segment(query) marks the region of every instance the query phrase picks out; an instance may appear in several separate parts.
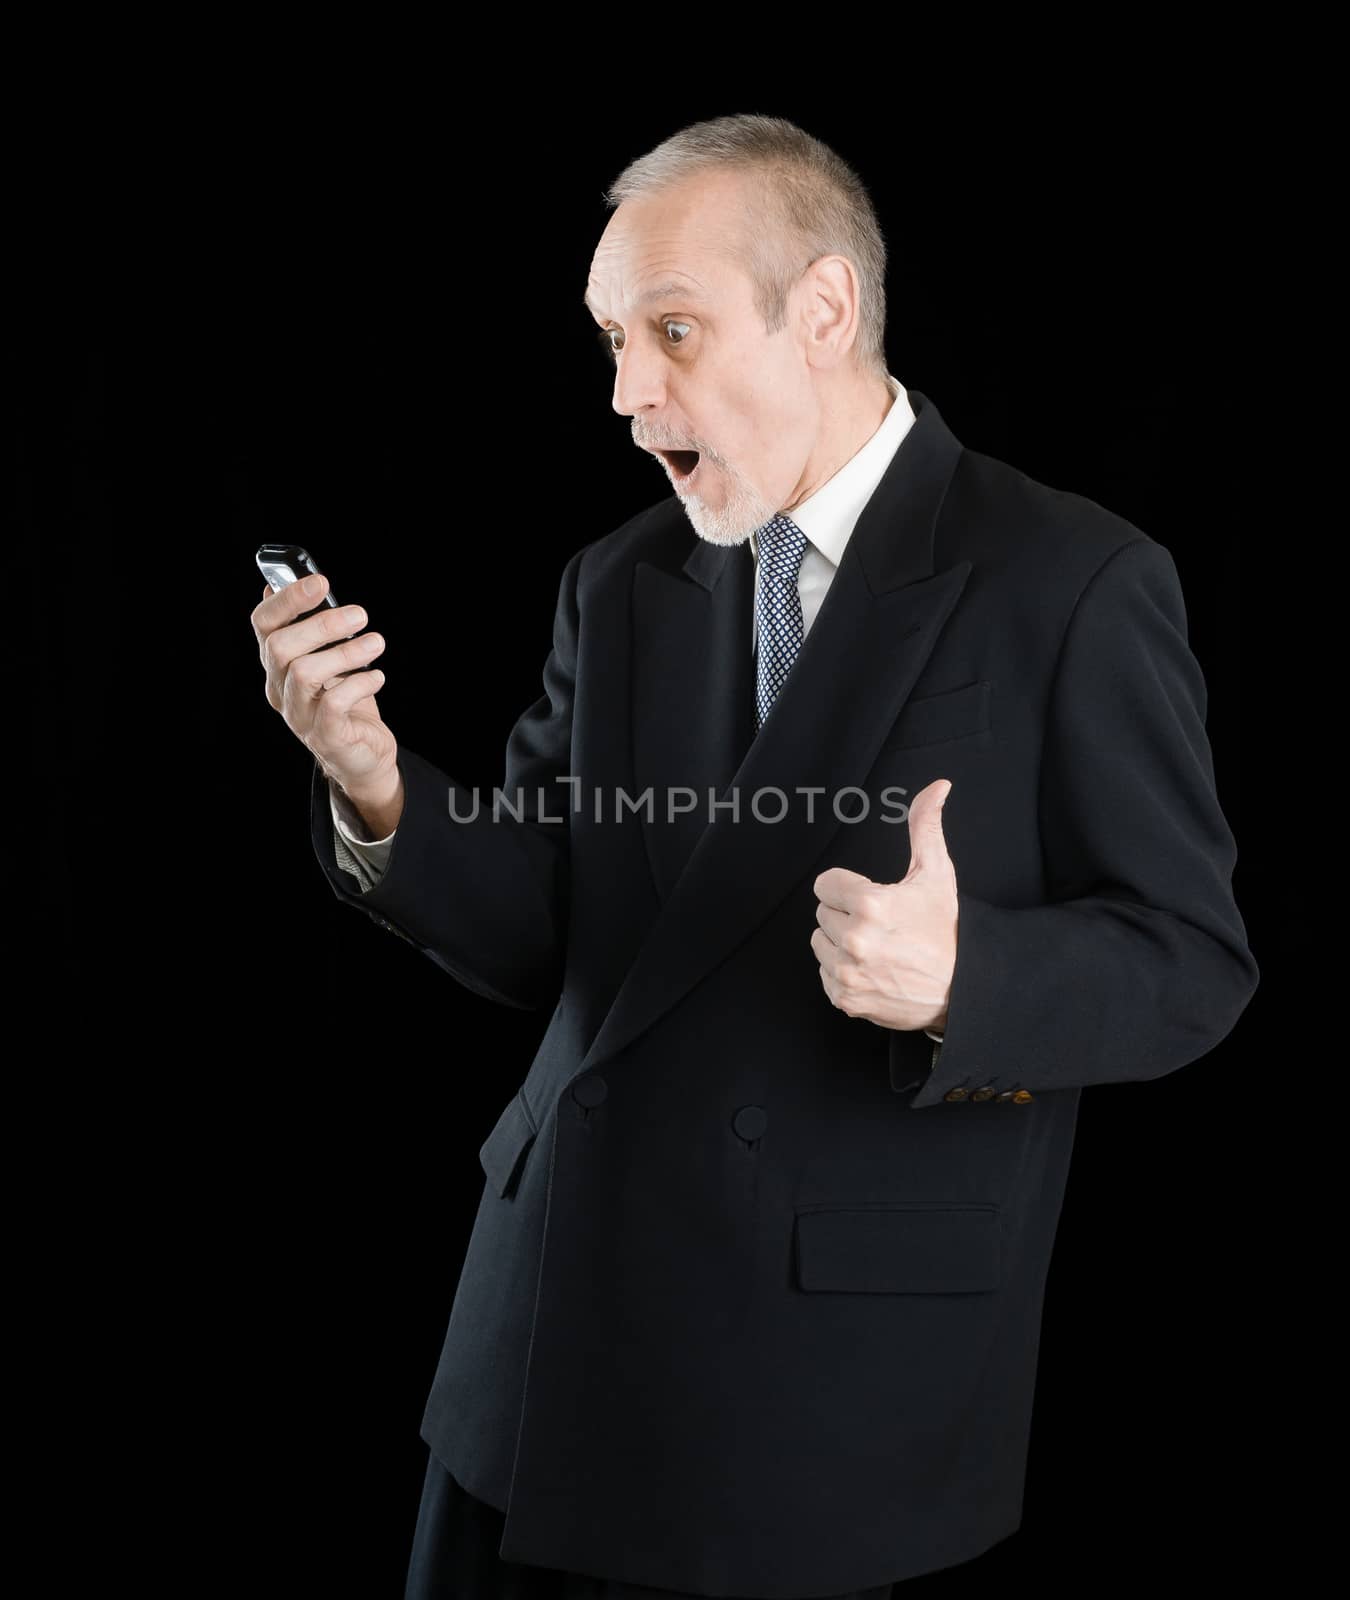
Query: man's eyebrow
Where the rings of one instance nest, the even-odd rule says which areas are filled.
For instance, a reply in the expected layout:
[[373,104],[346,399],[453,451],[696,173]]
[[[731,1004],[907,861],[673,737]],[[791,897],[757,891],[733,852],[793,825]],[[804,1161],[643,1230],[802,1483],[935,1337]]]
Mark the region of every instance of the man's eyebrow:
[[[657,299],[672,296],[692,301],[704,298],[700,292],[681,280],[670,279],[653,286],[637,303],[641,305]],[[594,315],[601,315],[599,309],[593,301],[588,287],[583,298],[586,308]]]

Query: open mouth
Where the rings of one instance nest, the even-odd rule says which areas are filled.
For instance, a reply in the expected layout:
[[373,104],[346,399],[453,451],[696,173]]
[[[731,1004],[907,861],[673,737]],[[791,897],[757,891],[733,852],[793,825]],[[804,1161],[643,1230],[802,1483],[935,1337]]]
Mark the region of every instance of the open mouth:
[[670,465],[676,477],[683,478],[691,476],[699,463],[699,452],[692,450],[680,450],[668,451],[664,450],[659,452]]

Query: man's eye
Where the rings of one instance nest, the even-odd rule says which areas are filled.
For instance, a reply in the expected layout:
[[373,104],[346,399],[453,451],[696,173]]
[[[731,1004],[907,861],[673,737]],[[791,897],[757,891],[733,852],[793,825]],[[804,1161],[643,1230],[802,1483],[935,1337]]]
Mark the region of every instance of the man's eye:
[[[617,357],[623,346],[615,346],[610,335],[622,331],[614,328],[600,329],[598,336],[601,347],[613,363],[617,365]],[[687,330],[688,326],[673,319],[667,319],[662,323],[663,328],[675,327]],[[672,342],[678,345],[684,343],[684,337]]]

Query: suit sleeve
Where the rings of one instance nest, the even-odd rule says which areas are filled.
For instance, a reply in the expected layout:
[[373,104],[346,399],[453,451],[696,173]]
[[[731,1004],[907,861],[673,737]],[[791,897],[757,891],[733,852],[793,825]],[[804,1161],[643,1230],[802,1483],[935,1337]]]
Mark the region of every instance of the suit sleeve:
[[507,740],[503,783],[489,795],[469,788],[405,745],[397,757],[405,788],[404,805],[383,873],[369,888],[339,861],[328,781],[316,762],[311,781],[310,820],[312,845],[337,899],[366,913],[378,926],[407,939],[474,993],[521,1010],[553,1006],[562,984],[569,899],[569,808],[573,786],[557,780],[569,775],[579,622],[577,587],[583,548],[569,560],[561,580],[551,648],[543,669],[543,693],[517,720]]
[[[961,891],[959,861],[957,953],[943,1041],[909,1106],[919,1109],[986,1089],[1023,1100],[1056,1090],[1161,1077],[1204,1055],[1230,1032],[1257,987],[1259,974],[1230,885],[1237,847],[1220,808],[1204,721],[1207,697],[1202,671],[1189,648],[1183,599],[1174,563],[1166,548],[1146,536],[1116,549],[1084,587],[1068,623],[1050,687],[1039,797],[1046,904],[1003,906]],[[892,1086],[908,1091],[900,1076],[892,1060]]]

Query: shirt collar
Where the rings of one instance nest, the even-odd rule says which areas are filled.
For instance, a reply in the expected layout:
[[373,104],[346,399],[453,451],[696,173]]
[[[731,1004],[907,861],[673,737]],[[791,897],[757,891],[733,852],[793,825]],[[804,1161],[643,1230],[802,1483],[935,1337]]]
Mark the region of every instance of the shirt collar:
[[[787,514],[832,566],[837,566],[851,533],[901,443],[916,418],[906,392],[897,379],[888,373],[885,379],[895,398],[875,432],[837,472],[809,497]],[[753,532],[749,540],[753,558],[758,561],[757,538]]]

